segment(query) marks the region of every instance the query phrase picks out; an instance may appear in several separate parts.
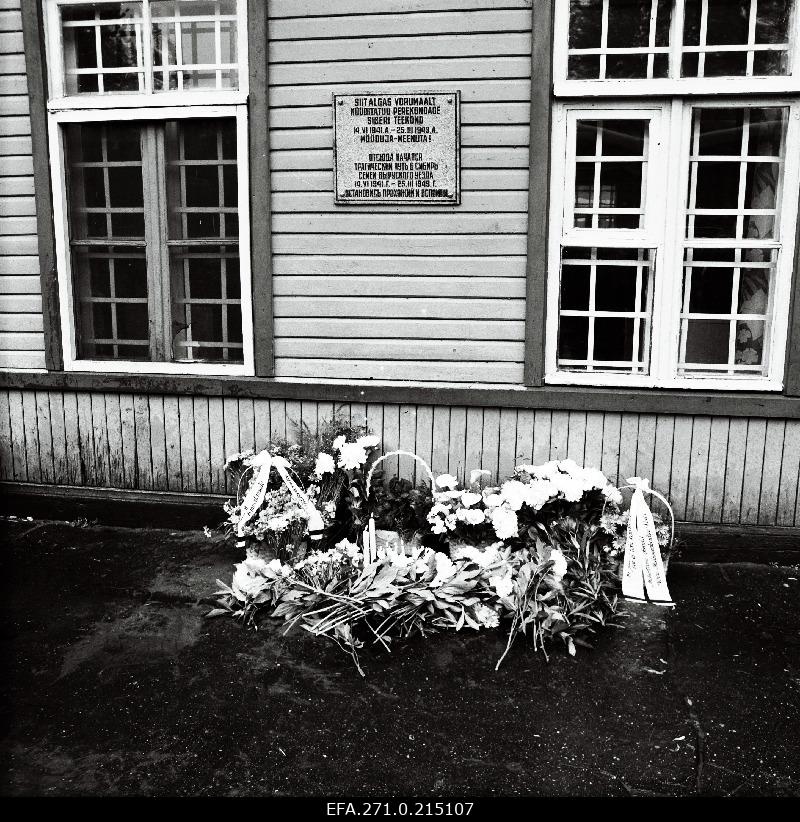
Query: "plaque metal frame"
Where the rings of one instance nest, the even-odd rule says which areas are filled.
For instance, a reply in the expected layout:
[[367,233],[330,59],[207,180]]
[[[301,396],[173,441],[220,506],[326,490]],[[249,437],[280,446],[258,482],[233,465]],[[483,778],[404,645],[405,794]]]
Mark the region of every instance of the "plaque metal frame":
[[[334,204],[366,207],[405,206],[413,207],[438,206],[461,206],[461,90],[423,90],[406,92],[388,91],[370,91],[346,94],[332,93],[333,125],[333,182]],[[401,201],[381,198],[370,199],[364,198],[347,198],[339,196],[337,145],[337,99],[349,97],[363,97],[432,96],[446,95],[454,97],[455,110],[453,143],[455,158],[455,193],[453,197],[445,199],[441,198],[411,199]]]

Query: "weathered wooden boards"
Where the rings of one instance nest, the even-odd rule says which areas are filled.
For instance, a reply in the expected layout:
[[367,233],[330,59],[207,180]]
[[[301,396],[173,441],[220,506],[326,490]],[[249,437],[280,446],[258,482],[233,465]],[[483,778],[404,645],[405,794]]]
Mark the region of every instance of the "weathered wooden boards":
[[[341,404],[252,399],[0,390],[0,480],[9,481],[202,493],[232,493],[221,468],[227,453],[264,447],[271,437],[291,437],[301,424],[314,430],[335,412],[380,434],[386,451],[398,448],[418,453],[437,473],[448,472],[463,476],[482,466],[495,476],[507,477],[518,464],[565,458],[598,467],[620,483],[632,475],[645,476],[672,500],[677,518],[685,521],[791,526],[800,527],[800,420],[710,417],[406,405]],[[420,469],[408,458],[392,459],[386,470],[419,479]]]
[[[276,376],[520,384],[523,378],[531,44],[531,0],[452,2],[448,0],[391,0],[375,8],[341,0],[323,5],[296,0],[270,3],[269,85]],[[333,205],[331,95],[386,90],[396,93],[461,90],[462,206],[394,206],[380,209]]]
[[41,297],[34,193],[30,119],[28,113],[26,73],[22,37],[22,26],[18,0],[13,0],[0,5],[0,367],[43,368],[45,364]]

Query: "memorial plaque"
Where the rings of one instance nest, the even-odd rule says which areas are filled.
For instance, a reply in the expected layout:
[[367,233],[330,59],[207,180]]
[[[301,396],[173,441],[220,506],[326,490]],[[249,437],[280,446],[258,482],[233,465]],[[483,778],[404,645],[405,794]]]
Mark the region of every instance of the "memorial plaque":
[[334,128],[335,204],[391,205],[400,203],[411,205],[460,204],[460,92],[454,91],[393,94],[373,93],[354,95],[333,95]]

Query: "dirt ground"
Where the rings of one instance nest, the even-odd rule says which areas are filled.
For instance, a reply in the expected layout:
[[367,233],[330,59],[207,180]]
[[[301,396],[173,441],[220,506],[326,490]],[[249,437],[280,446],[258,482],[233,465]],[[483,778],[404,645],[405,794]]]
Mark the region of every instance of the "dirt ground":
[[465,796],[689,796],[693,795],[800,796],[800,572],[797,567],[744,564],[672,564],[669,580],[677,609],[635,605],[624,629],[611,630],[573,660],[556,648],[549,662],[518,643],[498,673],[493,668],[506,642],[500,633],[441,635],[400,643],[391,654],[365,651],[363,680],[338,648],[298,632],[285,635],[277,623],[251,633],[230,619],[204,620],[216,576],[228,580],[238,557],[233,547],[200,532],[101,527],[42,521],[7,521],[2,524],[2,752],[2,795],[14,795]]

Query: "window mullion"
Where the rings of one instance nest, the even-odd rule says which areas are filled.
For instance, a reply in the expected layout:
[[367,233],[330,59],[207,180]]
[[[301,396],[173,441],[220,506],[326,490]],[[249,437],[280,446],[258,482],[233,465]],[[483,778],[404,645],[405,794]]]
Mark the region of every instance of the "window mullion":
[[609,5],[609,0],[602,0],[601,33],[601,47],[603,51],[600,56],[599,63],[600,61],[599,79],[606,79],[607,63],[607,59],[605,51],[608,47],[608,27]]
[[673,10],[670,28],[670,38],[669,77],[673,79],[679,79],[681,76],[682,52],[683,33],[685,13],[685,0],[676,0]]
[[708,29],[708,0],[701,0],[701,11],[699,37],[699,44],[702,50],[698,52],[697,78],[705,78],[705,65],[706,53],[705,49],[707,45]]
[[149,95],[153,93],[153,80],[154,72],[153,49],[153,30],[151,20],[151,12],[149,0],[144,0],[142,10],[142,21],[141,28],[136,30],[141,32],[141,47],[139,51],[139,56],[143,66],[143,82],[144,92]]
[[683,264],[683,240],[688,152],[686,143],[684,105],[681,100],[674,99],[664,112],[666,120],[663,126],[662,145],[666,197],[656,199],[661,210],[657,216],[662,230],[656,262],[656,279],[653,320],[652,376],[661,382],[674,378],[679,349]]
[[166,228],[166,196],[164,180],[164,130],[162,125],[143,126],[143,160],[146,255],[148,286],[148,305],[151,359],[157,363],[171,360],[170,342],[171,338],[171,315],[169,293],[169,273]]

